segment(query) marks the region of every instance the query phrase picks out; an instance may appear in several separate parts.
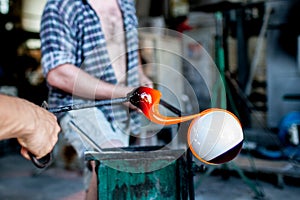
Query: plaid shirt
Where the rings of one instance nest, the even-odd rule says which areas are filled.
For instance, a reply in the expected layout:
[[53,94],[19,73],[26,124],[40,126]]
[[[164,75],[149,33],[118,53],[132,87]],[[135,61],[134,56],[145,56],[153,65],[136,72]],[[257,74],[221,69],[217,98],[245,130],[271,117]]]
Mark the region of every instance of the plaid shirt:
[[[106,46],[106,43],[99,19],[96,13],[86,0],[48,0],[43,13],[41,24],[41,32],[40,32],[42,47],[42,64],[45,77],[49,71],[62,64],[72,64],[82,69],[94,77],[113,84],[117,83]],[[119,4],[123,15],[127,52],[127,85],[137,87],[139,83],[138,74],[138,44],[137,21],[134,4],[132,0],[119,0]],[[49,96],[48,103],[50,107],[55,107],[83,103],[87,100],[80,99],[75,97],[56,88],[49,86]],[[125,109],[123,105],[115,105],[113,106],[105,106],[99,107],[110,122],[116,121],[128,122],[128,109]],[[137,112],[130,112],[131,123],[131,128],[133,132],[138,132],[139,122]]]

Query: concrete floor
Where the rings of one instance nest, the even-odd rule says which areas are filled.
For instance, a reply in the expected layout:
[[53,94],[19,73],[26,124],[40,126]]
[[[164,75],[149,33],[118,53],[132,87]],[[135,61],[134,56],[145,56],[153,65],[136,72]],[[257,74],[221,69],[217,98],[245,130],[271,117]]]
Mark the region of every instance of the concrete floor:
[[[80,172],[76,171],[69,171],[55,167],[51,167],[44,171],[40,171],[35,168],[31,162],[26,160],[16,153],[15,155],[4,156],[0,157],[0,199],[5,200],[80,200],[84,199],[84,195],[82,179]],[[210,175],[206,177],[202,174],[198,174],[194,177],[195,191],[195,200],[214,200],[218,199],[227,200],[246,200],[255,199],[255,192],[237,176],[230,176],[229,179],[225,180],[220,175],[216,174]],[[299,199],[300,193],[300,188],[296,186],[286,185],[282,188],[278,188],[274,184],[267,181],[260,180],[260,181],[255,182],[256,187],[265,195],[263,199],[272,200],[280,200],[285,199],[294,200]]]
[[[245,200],[258,199],[252,189],[245,184],[240,178],[234,177],[230,177],[229,180],[224,180],[219,176],[211,176],[204,179],[201,185],[196,186],[195,197],[196,200],[225,200],[223,199],[230,200]],[[299,199],[300,191],[300,187],[287,186],[287,185],[283,188],[279,188],[270,183],[262,181],[257,181],[256,185],[260,191],[262,191],[265,196],[259,199],[272,200],[281,200],[285,199],[294,200]]]
[[[58,168],[51,167],[44,171],[40,171],[39,169],[35,168],[31,162],[17,154],[15,155],[11,155],[0,158],[0,199],[4,200],[54,200],[83,199],[83,185],[80,173],[76,171],[68,171]],[[75,196],[79,196],[76,198],[70,198]]]

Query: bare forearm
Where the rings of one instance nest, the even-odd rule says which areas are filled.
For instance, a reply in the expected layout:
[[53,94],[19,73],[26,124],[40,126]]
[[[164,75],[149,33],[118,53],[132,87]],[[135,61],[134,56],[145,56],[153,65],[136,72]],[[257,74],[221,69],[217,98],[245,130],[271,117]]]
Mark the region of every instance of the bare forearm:
[[89,99],[108,99],[112,98],[123,97],[127,95],[127,93],[131,91],[131,88],[117,86],[100,80],[90,75],[79,68],[69,64],[65,64],[60,66],[53,70],[48,73],[47,79],[49,84],[64,91],[79,97]]
[[24,112],[21,107],[22,103],[23,100],[14,97],[10,97],[5,95],[0,95],[0,138],[1,140],[10,138],[14,138],[19,137],[21,133],[20,132],[25,128],[22,123],[19,123],[19,118],[22,118],[22,113]]
[[60,128],[57,122],[55,115],[40,107],[24,99],[19,98],[15,97],[11,97],[4,95],[0,95],[0,138],[1,140],[5,139],[16,138],[22,147],[21,153],[25,158],[29,159],[27,152],[28,150],[38,157],[41,157],[49,153],[57,141],[58,137],[57,136],[60,131]]

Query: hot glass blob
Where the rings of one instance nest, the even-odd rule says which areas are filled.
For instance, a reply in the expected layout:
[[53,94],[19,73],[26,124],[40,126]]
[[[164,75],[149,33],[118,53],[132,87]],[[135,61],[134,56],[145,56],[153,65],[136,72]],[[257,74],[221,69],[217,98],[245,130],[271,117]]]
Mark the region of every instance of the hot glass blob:
[[141,110],[148,119],[154,123],[166,125],[176,124],[193,119],[189,127],[187,138],[189,147],[194,156],[201,161],[207,164],[220,164],[231,161],[233,159],[238,155],[242,148],[243,142],[243,132],[242,127],[237,117],[233,114],[226,110],[217,108],[213,108],[205,110],[199,113],[187,116],[177,117],[170,117],[162,115],[159,111],[159,104],[162,94],[157,90],[146,87],[139,87],[132,92],[128,96],[130,102]]

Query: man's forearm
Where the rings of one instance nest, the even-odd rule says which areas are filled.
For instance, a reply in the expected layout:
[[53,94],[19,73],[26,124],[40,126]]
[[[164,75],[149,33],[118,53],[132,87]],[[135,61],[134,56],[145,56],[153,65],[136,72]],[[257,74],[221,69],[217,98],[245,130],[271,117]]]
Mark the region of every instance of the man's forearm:
[[58,67],[50,71],[47,77],[48,83],[52,86],[79,97],[89,99],[108,99],[112,98],[123,97],[127,95],[131,90],[131,88],[118,86],[105,82],[96,78],[80,69],[75,66],[69,64],[65,64]]
[[0,140],[4,139],[8,139],[14,137],[18,137],[19,134],[23,127],[22,128],[22,123],[19,123],[19,121],[23,116],[22,99],[19,99],[15,97],[12,97],[0,94]]

